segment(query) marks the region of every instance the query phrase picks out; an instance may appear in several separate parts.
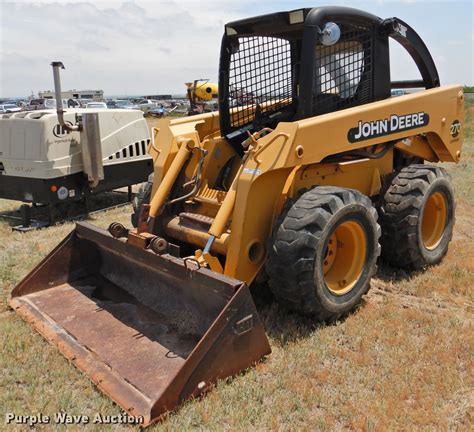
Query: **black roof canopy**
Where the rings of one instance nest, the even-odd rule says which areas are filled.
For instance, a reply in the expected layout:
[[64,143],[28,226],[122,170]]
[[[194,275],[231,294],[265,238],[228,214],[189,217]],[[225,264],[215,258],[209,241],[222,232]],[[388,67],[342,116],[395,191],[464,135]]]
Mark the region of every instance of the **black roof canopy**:
[[[383,19],[370,13],[353,8],[331,6],[327,7],[304,8],[286,12],[277,12],[226,23],[221,50],[219,78],[219,103],[221,131],[241,152],[240,143],[249,131],[281,121],[289,121],[316,115],[320,112],[314,109],[315,79],[318,68],[316,54],[316,47],[319,43],[323,26],[329,22],[334,22],[341,26],[347,36],[348,29],[365,29],[370,35],[371,47],[364,43],[365,52],[370,49],[371,69],[364,71],[365,92],[368,88],[367,81],[370,77],[371,97],[353,103],[365,103],[389,97],[391,84],[388,40],[391,36],[406,49],[415,62],[421,74],[422,80],[417,82],[426,88],[439,87],[439,77],[430,53],[420,37],[412,28],[398,18]],[[229,101],[234,93],[242,91],[235,86],[236,81],[248,85],[251,90],[241,97],[248,104],[253,104],[256,111],[254,121],[236,123],[232,121],[231,112],[235,107]],[[261,115],[259,96],[253,89],[252,80],[260,80],[274,99],[283,93],[290,102],[277,112],[270,115],[268,109]],[[273,73],[278,83],[284,73],[288,75],[292,85],[285,87],[284,92],[274,91],[268,71],[276,62],[280,67]],[[271,42],[272,37],[287,41],[286,46],[288,53],[284,52],[284,44]],[[258,59],[270,59],[266,68]],[[242,67],[243,61],[253,61],[248,67]],[[237,73],[231,69],[237,69],[241,75],[238,80],[234,79]],[[263,45],[268,42],[268,52],[262,52]],[[290,64],[280,65],[282,56]],[[246,53],[237,53],[246,48]]]

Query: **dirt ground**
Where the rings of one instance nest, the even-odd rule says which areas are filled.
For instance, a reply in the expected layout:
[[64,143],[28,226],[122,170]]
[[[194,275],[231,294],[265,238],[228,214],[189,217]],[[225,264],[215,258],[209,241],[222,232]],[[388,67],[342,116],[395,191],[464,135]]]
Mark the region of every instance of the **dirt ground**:
[[[265,361],[234,378],[221,382],[205,397],[191,401],[151,430],[362,430],[373,431],[396,430],[474,430],[474,340],[473,323],[474,301],[474,109],[471,101],[466,108],[466,135],[462,161],[457,165],[446,165],[456,187],[457,203],[455,233],[447,255],[440,265],[423,272],[409,274],[380,262],[378,274],[360,308],[344,320],[329,326],[317,326],[282,310],[276,303],[257,305],[272,347],[272,353]],[[9,222],[0,221],[0,390],[0,413],[52,415],[60,411],[93,417],[97,413],[117,415],[121,410],[97,390],[93,384],[8,308],[7,300],[13,287],[73,228],[72,222],[24,234],[12,231]],[[90,222],[105,228],[112,220],[129,224],[131,207],[126,206],[95,215]],[[131,430],[130,426],[86,424],[81,430]],[[0,200],[0,211],[15,209],[19,203]],[[49,426],[37,426],[37,430],[47,430]],[[15,430],[3,424],[0,429]],[[67,426],[56,426],[60,430]]]

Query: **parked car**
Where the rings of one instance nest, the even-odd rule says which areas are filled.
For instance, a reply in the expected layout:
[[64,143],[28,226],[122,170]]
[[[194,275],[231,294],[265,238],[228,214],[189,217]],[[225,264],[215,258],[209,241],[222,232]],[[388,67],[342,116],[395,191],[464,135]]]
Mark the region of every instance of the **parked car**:
[[36,110],[48,108],[46,106],[47,101],[51,101],[52,100],[41,98],[37,99],[31,99],[29,102],[29,103],[26,108],[28,110]]
[[92,99],[88,99],[82,98],[77,100],[80,106],[80,108],[86,108],[87,104],[90,103],[94,102],[94,100]]
[[156,108],[148,110],[147,114],[154,117],[162,117],[168,113],[168,111],[162,106]]
[[81,106],[80,102],[76,99],[71,98],[67,100],[67,104],[68,108],[80,108]]
[[138,107],[145,113],[147,113],[151,110],[153,110],[159,108],[159,104],[156,102],[152,100],[148,99],[142,99],[137,102]]
[[104,102],[90,102],[86,104],[86,108],[101,109],[106,109],[108,108],[106,103]]
[[17,100],[16,103],[22,110],[27,108],[28,104],[28,101],[26,100]]
[[[35,110],[52,109],[56,109],[56,100],[54,99],[50,99],[40,98],[38,99],[33,99],[31,100],[26,108],[28,110]],[[62,99],[62,102],[63,108],[68,108],[68,100],[66,99]]]
[[108,100],[106,104],[108,108],[125,109],[140,109],[138,105],[134,104],[128,100],[120,100],[116,99],[118,100]]
[[11,113],[21,111],[21,108],[16,105],[17,104],[10,103],[6,103],[1,105],[0,106],[0,113]]

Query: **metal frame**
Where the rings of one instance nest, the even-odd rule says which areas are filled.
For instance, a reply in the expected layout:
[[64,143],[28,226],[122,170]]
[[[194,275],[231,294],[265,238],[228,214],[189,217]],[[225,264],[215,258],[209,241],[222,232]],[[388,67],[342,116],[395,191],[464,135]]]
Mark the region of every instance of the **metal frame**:
[[[302,21],[290,24],[290,15],[295,12],[281,12],[232,22],[226,25],[221,48],[219,82],[219,100],[220,124],[222,133],[240,155],[244,154],[241,145],[248,132],[283,121],[303,119],[323,113],[315,109],[313,99],[316,73],[318,66],[315,62],[316,47],[320,38],[321,29],[326,22],[332,21],[344,25],[358,25],[371,30],[371,55],[376,62],[370,71],[371,87],[371,95],[349,105],[337,106],[335,110],[389,98],[391,87],[388,37],[392,38],[401,44],[408,52],[415,62],[421,74],[424,88],[439,87],[439,77],[431,55],[426,46],[416,32],[404,22],[397,18],[382,19],[367,12],[345,7],[322,7],[310,9],[302,9]],[[232,108],[229,104],[230,88],[230,65],[233,51],[239,37],[277,37],[288,40],[291,46],[293,76],[292,103],[282,109],[280,113],[272,118],[256,113],[257,121],[244,124],[233,124]]]
[[[57,204],[50,203],[45,205],[33,203],[32,207],[28,204],[22,204],[18,210],[9,211],[0,213],[0,219],[11,221],[21,222],[21,224],[12,227],[12,231],[25,232],[31,231],[48,227],[58,222],[67,222],[81,220],[100,213],[129,205],[133,200],[132,185],[127,185],[127,192],[113,191],[109,191],[118,194],[127,195],[127,201],[109,206],[103,207],[90,212],[90,201],[91,195],[87,195],[82,198],[83,208],[82,212],[70,217],[62,218],[57,218]],[[43,218],[33,219],[31,217],[32,208],[45,207],[48,213]],[[63,204],[69,205],[70,201],[67,201]]]
[[[0,198],[26,202],[34,202],[44,204],[59,203],[79,200],[86,196],[127,186],[140,183],[146,181],[149,175],[153,170],[153,159],[144,159],[142,160],[104,165],[105,178],[94,189],[90,189],[87,180],[83,172],[74,173],[66,176],[49,179],[3,175],[0,175]],[[54,186],[58,189],[63,186],[69,191],[75,192],[63,200],[59,199],[57,192],[52,192],[50,188]],[[25,190],[30,193],[31,199],[25,200]]]

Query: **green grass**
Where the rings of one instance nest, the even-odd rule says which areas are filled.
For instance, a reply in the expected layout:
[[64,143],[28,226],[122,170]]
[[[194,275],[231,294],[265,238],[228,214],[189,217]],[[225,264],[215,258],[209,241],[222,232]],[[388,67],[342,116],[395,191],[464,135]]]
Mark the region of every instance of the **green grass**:
[[[474,309],[474,193],[472,189],[474,168],[474,114],[468,110],[474,105],[469,101],[466,108],[466,122],[463,160],[457,165],[445,164],[453,178],[458,200],[455,234],[448,254],[441,264],[425,272],[409,274],[382,264],[369,292],[360,308],[343,321],[330,326],[314,326],[294,315],[288,314],[275,304],[259,306],[259,312],[269,337],[273,352],[265,361],[234,378],[221,382],[203,398],[188,402],[176,413],[169,416],[152,430],[358,430],[471,430],[474,426],[474,336],[472,316]],[[0,221],[0,344],[0,406],[2,413],[33,414],[40,412],[51,415],[58,411],[93,416],[99,412],[110,415],[121,413],[120,409],[98,391],[93,384],[8,308],[7,299],[12,289],[74,226],[70,222],[39,231],[22,234],[11,231],[9,224]],[[129,224],[130,206],[104,212],[94,217],[92,223],[105,228],[112,220]],[[81,430],[133,430],[126,426],[85,425]],[[13,209],[19,204],[0,200],[0,210]],[[38,426],[37,430],[46,430],[50,427]]]

